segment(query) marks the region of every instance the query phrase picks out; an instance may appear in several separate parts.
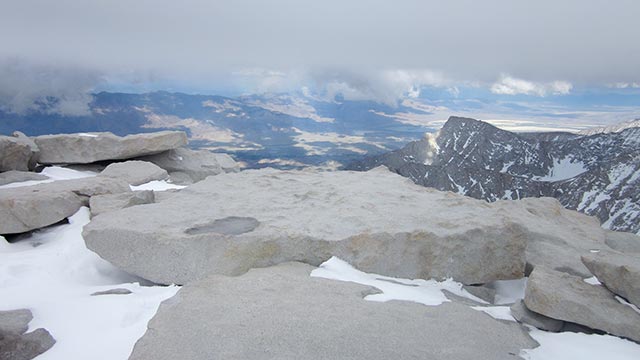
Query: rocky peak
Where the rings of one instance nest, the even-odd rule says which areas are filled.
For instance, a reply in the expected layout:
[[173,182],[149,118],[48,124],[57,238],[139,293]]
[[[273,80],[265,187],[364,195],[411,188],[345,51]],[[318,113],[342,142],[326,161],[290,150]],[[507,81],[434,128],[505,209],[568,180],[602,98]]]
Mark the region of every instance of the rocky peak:
[[588,135],[564,133],[536,133],[518,134],[499,129],[488,123],[472,119],[452,116],[437,133],[429,134],[422,140],[411,143],[399,150],[350,164],[347,169],[366,170],[376,166],[383,165],[421,185],[459,193],[489,201],[530,197],[550,196],[558,198],[564,206],[596,216],[610,229],[640,232],[640,227],[634,219],[640,220],[640,200],[636,194],[640,188],[640,127],[621,126],[615,131],[603,131]]

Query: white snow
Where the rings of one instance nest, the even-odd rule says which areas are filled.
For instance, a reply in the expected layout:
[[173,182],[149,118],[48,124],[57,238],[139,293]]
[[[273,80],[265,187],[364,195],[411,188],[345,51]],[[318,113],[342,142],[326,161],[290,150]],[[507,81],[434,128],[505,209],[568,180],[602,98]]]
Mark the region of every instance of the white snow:
[[[462,289],[460,284],[450,280],[439,282],[432,280],[412,280],[393,278],[361,272],[342,260],[333,257],[311,272],[311,276],[357,283],[372,286],[381,290],[383,294],[369,295],[364,300],[374,301],[405,300],[433,306],[449,301],[441,290],[448,290],[457,295],[466,297],[486,304],[486,302],[476,298]],[[640,346],[634,342],[608,335],[602,335],[566,332],[554,333],[543,331],[527,325],[531,336],[541,345],[533,349],[523,349],[519,355],[526,360],[597,360],[606,359],[627,360],[635,360],[640,359]],[[523,297],[526,280],[511,280],[507,281],[498,281],[491,284],[497,291],[503,302],[512,302]],[[470,306],[475,310],[484,312],[498,320],[515,321],[511,314],[509,306]]]
[[97,173],[89,171],[80,171],[68,168],[61,167],[57,166],[45,167],[40,174],[50,177],[46,180],[35,180],[20,182],[15,182],[0,186],[0,189],[7,188],[14,188],[19,187],[36,185],[40,184],[49,183],[57,180],[61,180],[78,179],[83,178],[92,177],[97,175]]
[[594,276],[589,278],[583,279],[584,283],[585,282],[592,285],[601,285],[601,282]]
[[394,300],[402,300],[415,302],[430,306],[434,306],[450,301],[442,291],[445,290],[462,297],[468,298],[477,302],[486,304],[486,302],[472,295],[462,288],[462,284],[454,281],[450,279],[440,282],[433,280],[423,280],[419,279],[413,280],[396,278],[362,272],[356,269],[346,262],[336,257],[332,258],[320,265],[319,268],[312,271],[310,276],[357,283],[364,285],[372,286],[382,291],[381,294],[366,295],[365,300],[383,302]]
[[457,193],[463,195],[467,194],[466,193],[466,188],[462,186],[457,184],[451,177],[451,176],[447,174],[447,176],[451,182],[457,189]]
[[640,314],[640,309],[635,305],[631,303],[630,303],[623,298],[617,295],[615,295],[615,299],[622,304],[630,307],[636,312]]
[[496,319],[501,320],[511,321],[516,322],[515,318],[511,315],[510,306],[472,306],[471,308],[475,310],[484,312]]
[[566,332],[556,333],[547,332],[530,327],[530,335],[541,345],[533,349],[526,349],[521,351],[520,356],[528,360],[553,360],[557,359],[568,360],[600,360],[604,359],[627,360],[635,360],[640,359],[640,346],[630,341],[609,335],[602,335]]
[[94,138],[99,136],[97,134],[85,133],[79,133],[78,135],[82,137],[90,137]]
[[[146,332],[146,324],[156,312],[160,302],[174,295],[179,288],[175,286],[165,287],[156,286],[148,287],[140,286],[133,277],[119,270],[86,248],[81,235],[82,228],[89,220],[89,209],[83,207],[69,219],[70,223],[35,232],[31,237],[10,244],[0,238],[0,311],[26,308],[32,311],[34,318],[29,325],[29,331],[42,327],[46,328],[56,340],[56,344],[38,358],[39,360],[58,359],[62,360],[73,359],[127,359],[135,343]],[[133,293],[126,295],[113,295],[91,296],[94,292],[124,287]]]
[[511,161],[509,162],[505,162],[501,170],[499,170],[500,173],[504,173],[507,174],[510,167],[514,165],[515,161]]
[[574,161],[568,158],[561,159],[555,159],[553,165],[549,171],[547,175],[540,177],[534,177],[533,180],[544,181],[555,181],[566,180],[572,178],[581,174],[587,171],[584,163],[580,161]]
[[56,166],[50,166],[52,167],[47,167],[42,170],[41,174],[47,176],[53,180],[63,180],[84,178],[96,176],[97,174],[96,172],[88,171],[82,171]]
[[178,185],[170,183],[165,180],[155,180],[150,182],[139,185],[138,186],[130,185],[131,190],[134,191],[150,190],[157,191],[164,191],[174,189],[182,189],[187,186]]

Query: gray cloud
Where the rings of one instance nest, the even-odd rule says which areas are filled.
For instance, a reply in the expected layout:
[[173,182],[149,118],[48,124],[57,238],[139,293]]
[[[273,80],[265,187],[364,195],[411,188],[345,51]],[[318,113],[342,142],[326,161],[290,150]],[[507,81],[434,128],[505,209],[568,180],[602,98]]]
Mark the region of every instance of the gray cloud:
[[[88,103],[92,100],[90,93],[101,80],[101,76],[96,71],[79,68],[30,63],[20,59],[0,60],[0,109],[11,112],[23,114],[38,107],[45,112],[79,116],[89,113]],[[55,99],[49,98],[55,95]]]
[[[542,84],[562,81],[577,85],[599,85],[619,83],[640,83],[640,43],[637,39],[637,16],[640,12],[640,2],[633,0],[588,1],[580,0],[553,1],[473,0],[445,1],[411,0],[393,1],[371,0],[337,1],[272,0],[188,1],[150,0],[75,1],[22,0],[0,2],[0,32],[3,36],[0,59],[14,58],[68,68],[80,66],[108,76],[132,72],[151,72],[159,76],[202,84],[228,79],[224,75],[252,69],[270,69],[264,79],[252,85],[272,88],[309,80],[325,85],[327,91],[342,91],[355,97],[365,95],[386,100],[412,83],[433,82],[426,74],[438,74],[435,80],[443,86],[455,82],[478,82],[490,86],[507,74],[514,78]],[[401,79],[388,79],[395,72]]]

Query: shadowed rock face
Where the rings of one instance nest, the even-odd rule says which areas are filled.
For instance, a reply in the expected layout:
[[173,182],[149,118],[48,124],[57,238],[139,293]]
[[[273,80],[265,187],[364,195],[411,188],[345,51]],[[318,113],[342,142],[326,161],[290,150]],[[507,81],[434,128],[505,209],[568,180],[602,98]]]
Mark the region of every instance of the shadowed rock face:
[[89,197],[94,195],[130,192],[129,186],[124,180],[99,177],[91,177],[79,179],[55,181],[55,182],[15,188],[0,189],[0,234],[12,234],[25,232],[51,225],[60,221],[75,213],[81,206],[88,205]]
[[563,321],[547,317],[532,311],[527,308],[522,300],[517,300],[510,308],[511,315],[519,322],[533,326],[540,329],[552,332],[557,332],[561,330],[564,325]]
[[318,265],[336,255],[364,271],[406,278],[453,278],[467,284],[485,283],[498,279],[512,279],[523,277],[525,262],[589,274],[578,257],[591,249],[604,247],[604,232],[595,219],[564,209],[553,198],[488,203],[453,194],[423,188],[385,170],[362,172],[283,171],[264,169],[217,175],[188,187],[154,204],[134,207],[100,215],[84,228],[83,236],[88,247],[107,260],[127,271],[157,283],[187,283],[210,274],[239,275],[254,267],[264,267],[288,261],[297,261]]
[[601,251],[594,254],[590,254],[582,256],[582,261],[597,278],[609,289],[613,292],[625,298],[636,306],[640,306],[640,258],[637,254],[629,255],[611,251]]
[[184,179],[180,182],[187,183],[197,182],[204,179],[208,176],[229,172],[239,172],[238,164],[227,154],[215,153],[204,150],[193,150],[185,148],[178,148],[157,154],[138,158],[141,160],[151,162],[170,172],[172,177],[179,178],[173,174],[179,173]]
[[210,233],[214,233],[224,235],[238,235],[252,231],[259,226],[259,222],[255,218],[245,217],[237,217],[234,216],[221,219],[217,219],[210,223],[193,227],[186,230],[185,233],[190,235],[194,235]]
[[420,185],[446,191],[450,191],[489,201],[530,197],[556,197],[566,208],[574,209],[599,218],[605,227],[613,230],[640,233],[640,177],[636,176],[640,170],[640,127],[625,128],[619,132],[578,135],[567,133],[514,133],[499,129],[487,123],[469,118],[451,117],[437,134],[430,134],[424,139],[407,144],[404,148],[386,154],[370,157],[346,166],[350,170],[366,170],[382,165]]
[[525,294],[524,303],[528,309],[551,318],[575,323],[607,332],[614,335],[631,339],[635,341],[640,341],[640,314],[629,306],[619,302],[611,292],[601,285],[592,285],[584,282],[582,278],[544,268],[538,266],[532,273],[528,280]]
[[13,170],[24,171],[28,171],[30,162],[32,155],[32,151],[29,145],[14,137],[0,136],[0,172]]
[[363,300],[363,294],[371,293],[372,288],[357,284],[309,277],[313,267],[298,263],[287,263],[268,268],[254,269],[239,277],[212,276],[185,286],[174,297],[163,302],[154,318],[150,322],[146,334],[137,342],[131,355],[130,360],[197,359],[432,359],[513,359],[523,348],[531,348],[537,345],[517,323],[498,321],[465,305],[453,302],[435,306],[425,306],[417,303],[397,301],[382,303]]

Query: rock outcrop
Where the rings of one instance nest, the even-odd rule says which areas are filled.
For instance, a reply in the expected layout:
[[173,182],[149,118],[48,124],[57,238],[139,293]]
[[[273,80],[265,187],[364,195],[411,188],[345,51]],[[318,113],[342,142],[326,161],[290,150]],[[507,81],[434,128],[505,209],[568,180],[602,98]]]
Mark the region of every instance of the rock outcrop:
[[39,163],[44,164],[83,164],[106,160],[119,160],[154,154],[187,145],[187,138],[185,133],[180,131],[163,131],[161,132],[137,134],[120,137],[111,133],[69,134],[47,135],[35,137],[34,140],[40,150]]
[[184,179],[184,175],[182,175],[181,182],[197,182],[202,180],[209,176],[229,172],[238,172],[239,168],[236,162],[227,154],[214,153],[204,150],[193,150],[185,148],[178,148],[158,154],[139,158],[139,160],[151,162],[166,170],[171,173],[179,173],[188,175],[189,179]]
[[92,216],[96,216],[103,213],[114,211],[133,206],[153,203],[155,200],[154,192],[150,190],[146,190],[140,191],[127,192],[116,194],[97,195],[90,198],[90,208]]
[[28,144],[25,143],[19,139],[12,137],[4,136],[0,136],[0,172],[13,170],[24,171],[28,171],[32,155],[32,151]]
[[554,199],[532,199],[517,202],[505,201],[492,204],[453,194],[423,188],[385,170],[364,172],[279,171],[265,169],[212,177],[186,188],[155,204],[129,208],[99,216],[84,228],[84,237],[88,247],[107,260],[129,272],[155,282],[183,284],[211,273],[238,275],[253,267],[264,267],[287,261],[299,261],[317,265],[335,255],[364,271],[406,278],[453,278],[467,284],[478,284],[500,279],[515,279],[523,276],[525,259],[535,266],[542,265],[590,275],[578,257],[590,249],[604,247],[602,230],[595,219],[564,209]]
[[[85,227],[83,234],[88,247],[107,260],[129,272],[155,282],[183,284],[213,273],[237,276],[253,267],[262,267],[295,260],[317,265],[335,255],[366,271],[409,278],[441,278],[452,277],[469,284],[522,277],[524,269],[526,230],[491,211],[491,206],[483,202],[421,188],[385,171],[380,173],[334,172],[283,172],[272,170],[261,170],[212,177],[184,189],[159,203],[129,208],[99,216]],[[469,221],[469,215],[476,212],[485,212],[493,214],[476,221]],[[413,197],[411,206],[400,200]]]
[[28,324],[33,318],[30,310],[22,309],[23,310],[0,311],[0,359],[15,360],[31,360],[51,348],[55,343],[55,341],[48,331],[42,328],[26,333],[28,329]]
[[623,297],[635,305],[640,307],[640,256],[636,255],[627,255],[611,251],[600,251],[600,252],[582,256],[582,261],[591,272],[605,286],[614,293]]
[[28,165],[29,170],[34,170],[39,160],[39,156],[40,152],[38,147],[32,139],[20,131],[16,131],[11,135],[23,144],[27,145],[31,150],[31,156],[29,160]]
[[164,180],[168,178],[168,172],[164,169],[150,162],[142,161],[127,161],[123,162],[113,163],[109,165],[101,172],[99,176],[123,179],[130,185],[139,185],[156,180]]
[[535,343],[517,323],[497,321],[464,305],[452,302],[432,307],[410,302],[395,301],[384,303],[363,300],[363,294],[371,293],[371,288],[357,284],[309,277],[312,266],[297,263],[285,263],[271,268],[253,269],[239,277],[212,276],[185,286],[174,297],[163,302],[154,318],[150,322],[146,333],[135,345],[129,360],[198,359],[235,358],[242,359],[391,359],[512,359],[521,349],[536,347]]
[[530,325],[542,330],[553,332],[558,332],[563,328],[564,322],[560,320],[555,319],[539,314],[528,309],[522,300],[519,300],[510,307],[511,315],[519,322]]
[[130,192],[129,185],[122,180],[98,177],[88,178],[59,181],[31,186],[5,189],[0,189],[0,234],[12,234],[25,232],[54,224],[75,213],[80,207],[89,203],[89,197],[94,195]]
[[584,282],[582,278],[556,271],[537,267],[532,273],[528,280],[525,295],[524,302],[527,308],[545,316],[586,326],[590,328],[601,330],[614,335],[631,339],[635,341],[640,341],[640,314],[629,306],[619,302],[611,292],[601,285],[592,285]]
[[17,182],[32,181],[45,180],[49,179],[48,177],[38,173],[23,171],[12,170],[0,173],[0,186],[8,184]]
[[58,192],[36,192],[18,191],[14,193],[4,190],[0,190],[0,234],[12,234],[21,233],[36,229],[54,224],[74,214],[83,204],[83,198],[74,193],[66,191]]
[[640,233],[640,164],[640,127],[621,128],[619,132],[608,132],[580,135],[568,133],[514,133],[500,129],[488,123],[472,119],[452,116],[436,134],[428,134],[424,139],[407,144],[404,148],[355,162],[345,168],[353,170],[366,170],[383,165],[421,185],[445,191],[450,191],[489,201],[530,197],[555,197],[567,208],[576,210],[597,217],[607,229]]
[[623,232],[607,231],[605,234],[605,243],[611,248],[617,251],[625,253],[635,253],[640,254],[640,237],[633,234]]

